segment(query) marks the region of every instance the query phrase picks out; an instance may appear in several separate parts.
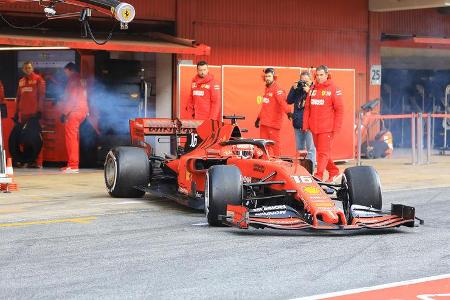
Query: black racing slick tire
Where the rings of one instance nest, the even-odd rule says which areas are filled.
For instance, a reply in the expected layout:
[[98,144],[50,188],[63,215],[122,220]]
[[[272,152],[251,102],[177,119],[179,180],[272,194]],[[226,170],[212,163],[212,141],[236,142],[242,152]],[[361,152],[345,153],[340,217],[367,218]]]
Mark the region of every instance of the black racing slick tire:
[[243,197],[243,188],[241,171],[235,166],[231,165],[217,165],[209,168],[206,175],[205,188],[205,212],[209,226],[222,226],[223,224],[219,217],[221,215],[226,215],[227,204],[236,205],[241,205]]
[[343,206],[348,221],[351,221],[351,216],[350,209],[353,204],[358,205],[380,209],[382,208],[382,196],[379,176],[373,167],[369,166],[357,166],[348,168],[344,171],[344,175],[342,179],[342,184],[347,190],[347,199],[343,199]]
[[151,176],[151,168],[147,153],[143,148],[133,147],[128,147],[124,146],[111,149],[106,156],[104,168],[104,175],[106,187],[111,196],[121,198],[138,198],[144,196],[145,191],[136,188],[139,187],[147,187]]

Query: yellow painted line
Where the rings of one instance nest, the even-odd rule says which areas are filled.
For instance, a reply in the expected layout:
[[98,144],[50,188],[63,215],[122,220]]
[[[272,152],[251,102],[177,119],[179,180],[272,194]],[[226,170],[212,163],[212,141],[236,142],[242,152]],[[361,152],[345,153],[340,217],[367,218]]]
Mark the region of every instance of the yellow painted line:
[[31,221],[25,222],[5,223],[0,223],[0,227],[18,227],[22,226],[41,225],[51,224],[62,223],[74,223],[87,224],[96,219],[96,217],[86,217],[82,218],[77,218],[59,219],[49,220]]

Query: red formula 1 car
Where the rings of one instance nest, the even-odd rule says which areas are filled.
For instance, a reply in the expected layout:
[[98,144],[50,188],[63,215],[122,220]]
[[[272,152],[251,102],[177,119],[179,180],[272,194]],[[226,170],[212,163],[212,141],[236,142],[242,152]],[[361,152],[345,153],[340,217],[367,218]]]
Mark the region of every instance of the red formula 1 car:
[[[348,167],[345,171],[341,184],[333,184],[322,182],[312,176],[312,163],[303,156],[294,158],[272,157],[269,150],[274,141],[259,139],[244,139],[236,120],[244,117],[224,117],[226,124],[215,121],[201,121],[161,119],[137,119],[130,121],[131,137],[135,147],[118,147],[111,150],[106,157],[105,166],[105,182],[110,195],[114,197],[141,197],[147,192],[161,194],[195,209],[204,209],[208,223],[213,226],[226,224],[242,228],[269,228],[293,230],[309,229],[342,230],[367,228],[372,229],[382,229],[403,226],[412,227],[416,225],[415,208],[399,204],[392,204],[390,211],[382,211],[382,197],[379,178],[375,170],[369,166]],[[144,142],[146,135],[169,136],[177,142],[181,136],[188,137],[184,148],[177,147],[177,154],[158,157],[151,155],[151,147]],[[342,208],[335,203],[342,202]]]

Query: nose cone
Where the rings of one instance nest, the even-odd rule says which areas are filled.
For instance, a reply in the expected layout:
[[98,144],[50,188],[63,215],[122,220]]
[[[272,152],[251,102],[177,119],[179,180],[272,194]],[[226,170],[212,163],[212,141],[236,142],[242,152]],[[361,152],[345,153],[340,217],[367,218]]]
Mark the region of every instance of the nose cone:
[[339,218],[337,214],[335,212],[331,211],[325,211],[320,214],[320,215],[325,223],[334,224],[338,224],[339,222]]

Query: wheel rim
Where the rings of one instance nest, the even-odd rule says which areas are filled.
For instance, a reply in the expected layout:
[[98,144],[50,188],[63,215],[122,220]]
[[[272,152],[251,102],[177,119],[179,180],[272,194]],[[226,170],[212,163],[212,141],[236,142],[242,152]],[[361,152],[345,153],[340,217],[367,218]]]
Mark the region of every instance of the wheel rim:
[[115,186],[116,182],[117,174],[117,163],[115,157],[111,154],[113,153],[109,153],[105,164],[105,176],[106,182],[110,190],[113,190]]
[[348,223],[352,222],[351,221],[351,220],[350,201],[348,189],[348,186],[346,178],[344,173],[342,180],[342,183],[346,190],[347,190],[346,197],[345,201],[343,201],[343,207],[344,213]]
[[206,217],[208,217],[209,211],[209,175],[207,171],[206,176],[205,186],[204,197],[204,209]]

